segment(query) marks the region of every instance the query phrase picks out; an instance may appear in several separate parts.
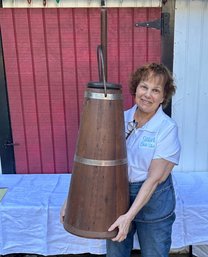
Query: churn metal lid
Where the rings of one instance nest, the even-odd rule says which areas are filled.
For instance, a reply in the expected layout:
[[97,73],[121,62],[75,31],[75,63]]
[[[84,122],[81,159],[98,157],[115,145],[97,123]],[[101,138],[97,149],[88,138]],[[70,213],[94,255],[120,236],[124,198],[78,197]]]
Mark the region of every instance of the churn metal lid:
[[[89,82],[87,85],[88,88],[91,88],[104,89],[104,83],[102,82]],[[121,89],[121,85],[112,83],[106,82],[106,88],[109,89],[114,89],[118,90]]]

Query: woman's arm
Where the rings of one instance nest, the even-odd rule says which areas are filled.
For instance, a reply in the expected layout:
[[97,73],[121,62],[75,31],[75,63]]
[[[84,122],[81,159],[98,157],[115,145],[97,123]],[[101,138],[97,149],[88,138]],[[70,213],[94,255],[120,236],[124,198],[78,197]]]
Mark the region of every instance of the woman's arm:
[[65,201],[62,207],[61,206],[60,215],[60,221],[63,225],[64,221],[65,213],[67,201],[66,199]]
[[146,203],[147,203],[154,192],[157,186],[157,185],[166,180],[166,179],[170,173],[174,166],[174,164],[164,159],[154,159],[156,160],[152,160],[148,173],[148,177],[147,178],[143,184],[135,200],[130,208],[126,214],[122,215],[113,223],[109,229],[109,231],[111,231],[118,227],[119,231],[116,237],[111,240],[116,241],[120,242],[123,241],[126,237],[129,230],[130,225],[132,221],[136,215]]

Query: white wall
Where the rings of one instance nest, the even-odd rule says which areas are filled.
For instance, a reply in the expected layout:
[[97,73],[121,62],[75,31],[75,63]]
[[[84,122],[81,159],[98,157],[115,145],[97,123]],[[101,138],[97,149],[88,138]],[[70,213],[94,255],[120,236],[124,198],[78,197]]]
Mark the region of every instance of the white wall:
[[[208,0],[176,0],[175,32],[174,59],[174,72],[177,84],[177,91],[176,95],[173,99],[172,107],[173,111],[173,117],[177,122],[179,126],[179,132],[182,148],[182,153],[180,163],[178,167],[175,167],[175,170],[182,171],[201,171],[208,172],[208,86]],[[193,253],[199,257],[206,257],[208,252],[208,245],[202,246],[193,246]]]
[[208,171],[208,88],[208,1],[198,0],[177,0],[176,3],[175,29],[174,62],[174,73],[176,78],[177,88],[177,93],[173,100],[173,117],[177,122],[179,126],[179,132],[182,148],[182,152],[180,164],[175,170],[182,171]]

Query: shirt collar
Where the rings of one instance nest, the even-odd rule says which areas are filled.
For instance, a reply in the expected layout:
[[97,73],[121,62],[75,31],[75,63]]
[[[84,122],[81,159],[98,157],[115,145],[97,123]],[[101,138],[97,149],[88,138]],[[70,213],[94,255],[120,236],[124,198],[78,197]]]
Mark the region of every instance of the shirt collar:
[[[158,127],[158,123],[159,125],[163,119],[164,115],[163,108],[162,110],[162,105],[160,105],[160,106],[156,112],[148,122],[144,124],[144,126],[139,129],[150,131],[148,132],[156,132]],[[136,111],[137,107],[137,105],[134,105],[131,110],[130,116],[131,120],[133,120],[135,111]]]

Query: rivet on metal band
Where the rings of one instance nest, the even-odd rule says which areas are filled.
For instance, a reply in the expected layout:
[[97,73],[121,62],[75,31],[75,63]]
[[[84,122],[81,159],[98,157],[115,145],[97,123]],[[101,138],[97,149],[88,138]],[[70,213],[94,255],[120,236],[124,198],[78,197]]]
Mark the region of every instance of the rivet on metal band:
[[103,93],[99,93],[93,92],[85,91],[85,95],[84,93],[85,98],[95,99],[104,100],[119,100],[123,99],[122,94],[109,94],[109,92],[105,98],[105,95]]
[[120,165],[127,164],[127,158],[115,160],[98,160],[85,158],[75,155],[74,160],[76,162],[87,165],[96,166],[116,166]]

